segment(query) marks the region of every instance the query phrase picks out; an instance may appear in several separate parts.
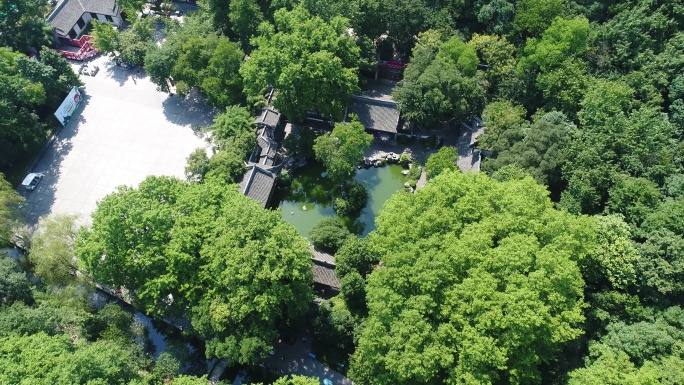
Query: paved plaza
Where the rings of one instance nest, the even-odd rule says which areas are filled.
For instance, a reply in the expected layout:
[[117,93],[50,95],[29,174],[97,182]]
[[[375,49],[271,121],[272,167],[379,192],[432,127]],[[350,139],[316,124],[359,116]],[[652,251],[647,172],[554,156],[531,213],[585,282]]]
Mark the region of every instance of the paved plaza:
[[261,362],[281,375],[301,375],[318,378],[322,385],[326,383],[326,379],[335,385],[353,385],[352,381],[335,370],[312,358],[309,354],[311,351],[311,336],[307,339],[299,339],[292,345],[280,340],[274,347],[273,354]]
[[149,175],[183,177],[187,156],[198,147],[206,147],[206,142],[197,129],[212,124],[214,111],[196,97],[189,97],[185,100],[156,90],[156,86],[149,81],[143,71],[127,70],[117,66],[108,57],[99,57],[89,64],[101,67],[96,76],[82,76],[84,99],[81,105],[68,124],[57,134],[53,143],[48,147],[34,167],[33,172],[45,173],[45,177],[34,191],[19,190],[27,202],[25,210],[26,221],[30,226],[35,225],[39,217],[52,213],[78,214],[81,223],[90,224],[90,214],[96,207],[97,201],[113,191],[120,185],[136,186]]

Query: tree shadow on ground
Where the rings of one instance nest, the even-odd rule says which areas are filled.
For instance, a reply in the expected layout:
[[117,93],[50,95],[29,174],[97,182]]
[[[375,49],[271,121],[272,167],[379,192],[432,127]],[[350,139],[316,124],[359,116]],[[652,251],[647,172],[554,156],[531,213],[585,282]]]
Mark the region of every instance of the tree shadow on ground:
[[204,137],[204,128],[213,124],[213,119],[217,112],[215,108],[207,105],[204,98],[197,90],[192,90],[189,95],[184,98],[177,96],[170,96],[162,103],[163,111],[167,121],[182,126],[190,126],[197,137]]
[[28,172],[43,173],[44,177],[34,190],[30,191],[20,186],[19,191],[26,201],[23,213],[26,225],[30,228],[35,228],[40,217],[47,215],[51,212],[55,199],[56,186],[61,174],[61,166],[64,159],[71,151],[73,147],[73,139],[77,135],[79,128],[86,120],[82,113],[89,103],[90,97],[82,92],[82,100],[80,105],[66,125],[55,132],[31,167]]

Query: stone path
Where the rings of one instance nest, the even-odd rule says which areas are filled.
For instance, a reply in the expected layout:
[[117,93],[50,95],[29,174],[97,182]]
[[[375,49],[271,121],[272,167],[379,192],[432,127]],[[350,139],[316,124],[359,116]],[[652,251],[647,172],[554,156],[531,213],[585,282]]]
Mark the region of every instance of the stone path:
[[310,356],[311,347],[311,343],[310,339],[304,340],[299,338],[294,345],[283,342],[276,344],[273,355],[261,362],[265,365],[268,365],[277,372],[283,375],[295,374],[318,378],[322,385],[327,378],[335,385],[352,385],[353,382],[335,370],[328,367]]
[[459,135],[455,145],[459,158],[457,164],[463,172],[472,171],[480,171],[481,156],[479,150],[473,150],[470,146],[477,138],[483,134],[484,129],[482,126],[468,129],[464,127]]

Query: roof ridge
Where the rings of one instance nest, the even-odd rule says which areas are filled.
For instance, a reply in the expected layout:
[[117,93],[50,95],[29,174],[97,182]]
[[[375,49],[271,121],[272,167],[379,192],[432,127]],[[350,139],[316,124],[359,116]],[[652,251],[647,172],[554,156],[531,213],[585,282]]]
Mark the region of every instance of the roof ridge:
[[372,102],[377,104],[384,105],[390,107],[397,107],[398,103],[394,101],[391,101],[373,98],[361,95],[355,95],[354,94],[353,99],[360,101],[367,102]]

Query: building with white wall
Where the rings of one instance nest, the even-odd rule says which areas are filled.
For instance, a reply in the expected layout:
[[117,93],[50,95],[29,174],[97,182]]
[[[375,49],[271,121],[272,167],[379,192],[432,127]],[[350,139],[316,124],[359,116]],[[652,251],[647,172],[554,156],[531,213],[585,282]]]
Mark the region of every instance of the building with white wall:
[[95,20],[112,24],[120,28],[122,22],[121,15],[121,9],[116,4],[116,0],[61,0],[56,7],[47,18],[48,23],[54,26],[57,38],[62,38],[77,39],[82,35],[88,24],[91,20]]

